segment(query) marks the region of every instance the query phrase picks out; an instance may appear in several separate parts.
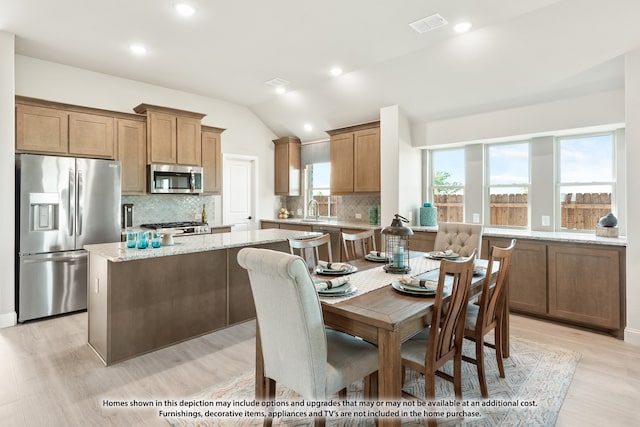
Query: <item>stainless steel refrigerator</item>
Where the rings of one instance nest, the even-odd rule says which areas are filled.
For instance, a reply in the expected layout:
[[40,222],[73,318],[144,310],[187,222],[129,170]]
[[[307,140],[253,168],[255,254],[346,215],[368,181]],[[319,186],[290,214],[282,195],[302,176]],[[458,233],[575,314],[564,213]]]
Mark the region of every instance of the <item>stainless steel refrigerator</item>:
[[88,252],[82,248],[87,244],[114,242],[120,241],[120,163],[116,161],[23,154],[16,155],[16,252],[16,296],[19,322],[64,313],[87,309],[87,264]]

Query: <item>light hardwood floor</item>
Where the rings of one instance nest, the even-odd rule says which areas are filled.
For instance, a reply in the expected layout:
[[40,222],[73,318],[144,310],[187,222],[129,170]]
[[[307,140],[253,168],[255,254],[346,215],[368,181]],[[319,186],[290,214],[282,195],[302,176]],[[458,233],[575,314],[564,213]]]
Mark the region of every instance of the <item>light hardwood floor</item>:
[[[253,369],[254,361],[255,323],[248,322],[108,367],[104,366],[86,343],[87,313],[80,313],[0,330],[0,426],[167,426],[153,409],[110,409],[102,407],[102,399],[133,399],[144,400],[172,398],[181,399]],[[511,315],[511,335],[580,352],[582,356],[556,426],[623,426],[640,425],[640,348],[613,338],[555,324]]]

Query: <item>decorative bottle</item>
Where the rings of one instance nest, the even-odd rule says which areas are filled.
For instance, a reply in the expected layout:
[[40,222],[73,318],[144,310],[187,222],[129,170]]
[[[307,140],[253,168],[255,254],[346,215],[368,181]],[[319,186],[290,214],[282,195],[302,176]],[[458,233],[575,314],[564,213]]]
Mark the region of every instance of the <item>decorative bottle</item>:
[[201,219],[202,223],[207,223],[207,215],[205,207],[205,204],[203,204],[202,212],[201,215]]

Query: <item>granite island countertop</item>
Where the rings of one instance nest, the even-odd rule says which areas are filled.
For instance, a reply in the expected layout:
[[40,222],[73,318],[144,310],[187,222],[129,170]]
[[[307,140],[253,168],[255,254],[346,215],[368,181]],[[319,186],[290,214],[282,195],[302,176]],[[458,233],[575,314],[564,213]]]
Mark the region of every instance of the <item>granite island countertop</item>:
[[199,252],[271,243],[285,241],[289,238],[306,238],[320,236],[319,232],[308,232],[291,230],[269,229],[258,230],[238,231],[225,233],[182,236],[174,236],[175,244],[158,248],[150,248],[145,249],[127,248],[125,242],[85,245],[84,248],[90,252],[113,262],[119,262]]

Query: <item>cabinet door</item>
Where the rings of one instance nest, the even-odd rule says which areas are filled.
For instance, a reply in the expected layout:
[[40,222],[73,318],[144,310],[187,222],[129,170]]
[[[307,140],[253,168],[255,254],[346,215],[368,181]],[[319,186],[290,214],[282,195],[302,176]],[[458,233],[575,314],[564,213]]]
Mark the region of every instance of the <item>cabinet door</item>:
[[115,158],[114,140],[114,118],[104,116],[81,113],[69,113],[69,153],[76,155],[90,157],[102,157],[111,159]]
[[353,193],[354,189],[354,162],[353,164],[354,154],[353,133],[348,133],[331,136],[330,141],[330,153],[331,169],[330,186],[332,195]]
[[208,131],[202,131],[202,163],[204,176],[203,189],[205,193],[216,193],[218,194],[222,192],[222,164],[221,141],[221,137],[220,133]]
[[148,134],[148,152],[147,161],[150,163],[163,163],[174,164],[177,162],[176,143],[177,139],[176,128],[176,117],[173,115],[149,111],[148,116],[147,128]]
[[16,151],[27,152],[36,152],[66,154],[68,151],[68,113],[61,110],[17,104],[16,107]]
[[280,228],[280,224],[276,222],[262,221],[261,222],[261,229],[278,229]]
[[289,195],[289,149],[288,144],[282,143],[275,144],[274,153],[274,191],[276,195]]
[[380,133],[379,128],[374,128],[354,132],[353,143],[354,156],[353,177],[353,192],[380,192]]
[[583,323],[600,328],[617,329],[621,327],[620,310],[620,249],[600,246],[570,245],[549,244],[549,314],[556,317],[572,321]]
[[[518,240],[513,252],[508,282],[509,307],[513,310],[525,313],[538,314],[547,314],[547,259],[546,254],[547,248],[545,242],[535,242]],[[505,247],[509,246],[510,240],[489,238],[488,247],[494,246]],[[485,256],[489,257],[489,250]]]
[[434,244],[435,240],[436,232],[415,231],[412,237],[410,237],[409,246],[410,250],[426,252],[434,250]]
[[177,163],[183,165],[188,165],[199,166],[202,164],[201,153],[201,120],[188,117],[182,117],[178,116],[176,121],[177,125]]
[[144,122],[124,119],[117,119],[117,129],[118,153],[117,158],[121,163],[121,190],[123,195],[132,194],[146,194],[146,158],[145,154],[146,142],[146,126]]

